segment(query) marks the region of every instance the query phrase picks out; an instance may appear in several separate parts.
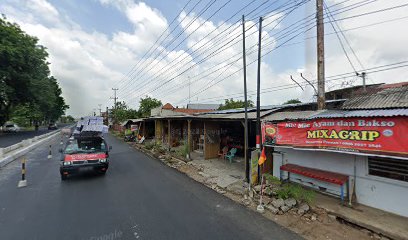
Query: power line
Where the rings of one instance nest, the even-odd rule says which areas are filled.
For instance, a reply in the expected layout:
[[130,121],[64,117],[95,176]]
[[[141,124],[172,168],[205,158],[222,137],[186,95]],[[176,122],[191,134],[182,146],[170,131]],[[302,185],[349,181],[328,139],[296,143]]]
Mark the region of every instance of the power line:
[[324,3],[325,10],[329,13],[328,19],[329,17],[330,23],[336,35],[337,39],[338,39],[342,49],[347,59],[355,73],[357,74],[357,73],[356,69],[349,56],[338,33],[338,32],[332,21],[330,19],[334,19],[330,12],[327,8],[326,4]]
[[[363,1],[355,4],[353,4],[349,6],[343,7],[345,8],[349,7],[353,5],[359,4],[364,2],[366,1]],[[333,6],[341,3],[336,3],[338,4],[331,5]],[[342,2],[347,2],[348,0],[344,1]],[[197,63],[194,65],[199,65]],[[314,14],[310,15],[313,16],[313,15]],[[143,95],[145,94],[140,94]],[[220,47],[219,49],[221,49]],[[147,85],[146,83],[145,85]]]
[[[159,76],[162,71],[166,68],[169,69],[170,67],[182,62],[187,56],[184,57],[184,58],[176,63],[170,64],[170,65],[163,68],[156,72],[156,74],[151,78],[148,80],[152,80],[156,75]],[[200,45],[200,50],[204,45],[210,44],[213,39],[218,38],[222,41],[223,40],[222,36],[215,36],[215,37],[211,39],[205,44],[201,46]],[[139,88],[142,88],[150,83],[150,81],[144,81],[146,82],[142,85],[144,86],[139,86]],[[233,33],[235,31],[235,27],[234,29],[226,33],[227,37],[232,31]],[[257,9],[261,6],[267,2],[265,2],[250,12],[251,13]],[[205,50],[203,51],[205,52],[212,49],[211,46]],[[220,42],[218,41],[214,43],[212,44],[215,45]],[[190,48],[192,48],[199,43],[197,43]],[[196,49],[193,53],[198,51],[199,49]],[[176,69],[173,69],[172,73],[174,73]],[[233,15],[235,16],[240,12],[238,12]],[[228,29],[234,26],[235,25],[231,25]],[[193,59],[189,61],[190,62],[192,62]],[[218,29],[220,26],[216,28]],[[206,38],[204,36],[204,38],[202,40]],[[238,19],[237,24],[239,21]],[[223,47],[219,48],[220,49]],[[186,64],[185,62],[184,65]]]
[[[150,70],[155,66],[156,66],[158,62],[165,58],[168,54],[162,57],[159,61],[156,61],[158,57],[162,56],[162,53],[178,39],[194,22],[212,6],[216,1],[217,0],[210,0],[204,7],[191,21],[189,21],[182,31],[177,34],[172,40],[163,47],[162,48],[159,53],[155,55],[155,57],[151,60],[149,64],[150,66],[149,70]],[[149,72],[142,66],[141,66],[139,71],[130,78],[129,77],[129,81],[134,80],[135,76],[139,76],[139,80],[141,80],[139,74]],[[180,23],[181,24],[185,18],[187,18],[191,12],[191,11],[185,15]],[[130,82],[130,86],[134,85],[136,81],[132,81],[134,82]],[[127,86],[126,89],[130,89]],[[202,0],[200,0],[201,3]],[[184,40],[186,39],[185,37]]]
[[[209,88],[222,81],[223,80],[227,79],[225,78],[221,80],[210,86],[209,86],[202,91],[198,92],[200,93]],[[357,15],[353,15],[355,16],[346,17],[348,18],[342,18],[345,19],[343,20],[348,19],[356,17]],[[228,76],[226,77],[229,77],[238,72],[240,70],[236,71]],[[357,14],[359,15],[358,16],[367,15],[367,13],[363,13],[365,14]],[[387,10],[392,9],[390,8],[386,8],[388,9],[384,9],[384,11]],[[197,95],[197,94],[196,92],[193,96]],[[372,11],[375,12],[380,12],[378,11]],[[368,12],[371,13],[373,12]],[[275,50],[274,48],[273,50]]]
[[[151,92],[144,93],[138,96],[142,96],[148,93],[154,92],[155,91],[159,88],[160,88],[169,82],[180,76],[184,73],[191,69],[195,66],[197,66],[206,60],[222,52],[223,51],[219,51],[232,42],[238,39],[238,41],[235,42],[235,44],[239,42],[239,40],[238,37],[242,36],[239,34],[238,36],[234,38],[230,40],[224,44],[220,47],[213,51],[208,55],[198,62],[196,63],[194,63],[194,65],[189,67],[180,73],[166,81],[159,86],[153,87],[153,90],[149,91]],[[249,29],[255,26],[256,24],[255,22]],[[292,6],[292,8],[300,5],[298,4],[294,6]],[[303,3],[309,1],[309,0],[305,1],[301,2]],[[254,32],[250,34],[247,36],[254,34]],[[280,13],[275,13],[278,14]]]
[[[348,8],[350,8],[352,6],[360,4],[360,5],[353,8],[354,10],[354,8],[362,6],[361,4],[365,4],[363,3],[365,2],[369,2],[367,1],[361,1],[363,2],[356,3],[349,6],[347,6],[341,9]],[[182,74],[178,74],[176,77],[180,76]],[[174,76],[171,80],[174,78],[175,78]],[[153,89],[157,89],[156,87]],[[351,9],[346,9],[349,10]],[[197,65],[199,64],[194,64]],[[183,73],[186,71],[182,72]],[[160,85],[159,88],[161,87]],[[344,12],[343,10],[342,12]],[[187,70],[189,70],[188,68]],[[142,95],[144,95],[143,93]],[[366,4],[368,3],[365,3]]]
[[[203,14],[217,1],[215,0],[211,0],[205,7],[192,21],[188,24],[186,29],[189,27]],[[158,61],[156,57],[153,61],[157,60],[156,63],[151,64],[148,69],[144,69],[141,73],[141,76],[138,77],[141,78],[148,72],[156,66],[158,65],[156,64],[169,55],[167,54],[162,56],[161,57]],[[172,48],[169,52],[173,51],[174,50],[179,46],[190,36],[202,26],[204,24],[200,24],[200,25],[180,41],[180,43]],[[228,0],[227,2],[218,9],[208,18],[205,20],[207,21],[217,13],[228,4],[232,0]],[[178,37],[182,35],[183,32],[181,32],[166,46],[170,46]],[[159,54],[158,56],[159,56],[164,52],[166,48],[163,48]]]
[[[177,19],[181,13],[185,10],[188,5],[192,0],[189,0],[184,6],[179,13],[175,16],[171,22],[156,40],[144,54],[139,60],[131,69],[120,81],[118,84],[120,85],[120,82],[125,79],[126,79],[126,77],[131,75],[132,73],[132,72],[136,71],[136,68],[140,62],[145,60],[145,56],[150,53],[153,48],[167,31],[168,31],[170,27]],[[166,40],[168,36],[170,36],[172,32],[176,29],[176,27],[171,31],[170,31],[167,35],[161,42],[161,43],[165,41]],[[154,52],[157,48],[154,48],[156,49],[152,51]],[[197,4],[200,2],[201,2],[200,0]],[[191,8],[194,9],[194,8],[195,7]]]
[[[146,61],[151,60],[148,64],[150,64],[154,61],[155,61],[158,56],[160,56],[164,49],[168,47],[174,40],[174,39],[164,47],[161,50],[154,58],[155,59],[150,59],[150,58],[153,54],[165,40],[169,37],[174,30],[176,30],[177,26],[176,26],[162,41],[151,53],[141,65],[140,63],[140,68],[139,66],[137,73],[135,70],[131,76],[129,76],[129,80],[131,80],[145,69],[142,67],[144,66]],[[199,0],[182,19],[179,24],[180,25],[188,15],[189,14],[195,9],[198,4],[202,2],[202,0]],[[177,39],[183,32],[184,34],[185,29],[178,34]],[[195,21],[190,21],[188,26],[189,26]],[[126,87],[122,87],[122,89],[129,89]],[[179,15],[180,15],[182,11],[181,11]]]
[[[373,71],[368,71],[368,73],[375,73],[387,71],[401,68],[408,67],[408,61],[402,61],[402,62],[384,65],[371,68],[370,68],[366,70],[371,70]],[[263,93],[268,93],[283,90],[295,88],[299,87],[295,84],[284,84],[286,85],[282,85],[274,87],[269,88],[265,88],[260,92]],[[335,81],[341,79],[353,77],[355,77],[355,76],[354,72],[347,72],[349,73],[345,73],[331,76],[326,78],[327,83],[328,82]],[[204,100],[215,100],[210,102],[213,102],[219,100],[223,100],[229,97],[235,96],[235,98],[243,97],[243,93],[234,93],[236,94],[224,95],[201,99],[200,102]],[[248,95],[253,96],[256,94],[255,91],[247,91],[250,92],[254,92],[250,94],[248,92]],[[304,86],[308,86],[308,84],[306,81],[304,82],[299,83]],[[316,79],[309,82],[316,83]],[[177,103],[178,104],[184,102],[184,100]],[[403,65],[400,64],[403,63],[407,63]],[[393,66],[395,65],[401,65],[399,66]],[[242,95],[237,95],[240,94]]]
[[327,6],[328,5],[324,4],[326,10],[334,21],[334,23],[337,27],[339,30],[339,31],[343,37],[346,42],[346,43],[352,52],[352,53],[356,59],[362,69],[364,69],[364,67],[354,50],[351,45],[348,39],[342,30],[337,21],[335,21],[335,19],[330,10]]
[[[362,14],[359,14],[359,16],[361,16],[369,14],[370,13],[366,13]],[[373,11],[375,12],[384,11],[388,9],[384,9],[384,10]],[[344,19],[348,19],[352,17],[346,17],[348,18],[344,18]],[[339,19],[335,20],[338,21],[339,21]],[[395,8],[394,6],[393,9]],[[355,17],[354,15],[353,17]],[[343,20],[342,18],[341,20]]]

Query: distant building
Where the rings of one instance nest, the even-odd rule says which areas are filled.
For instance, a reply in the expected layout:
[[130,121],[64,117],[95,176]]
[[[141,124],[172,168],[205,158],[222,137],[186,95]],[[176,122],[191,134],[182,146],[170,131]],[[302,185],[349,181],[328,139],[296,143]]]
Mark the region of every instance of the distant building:
[[220,104],[187,104],[187,109],[196,109],[213,110],[218,110],[218,108],[222,105]]
[[[216,110],[214,109],[206,109],[201,106],[201,108],[191,108],[193,106],[190,106],[190,108],[184,108],[175,107],[169,103],[166,103],[166,104],[160,107],[155,108],[151,110],[151,117],[164,116],[186,116],[195,114],[200,113],[205,113],[210,112]],[[198,107],[199,107],[200,104],[194,104]]]

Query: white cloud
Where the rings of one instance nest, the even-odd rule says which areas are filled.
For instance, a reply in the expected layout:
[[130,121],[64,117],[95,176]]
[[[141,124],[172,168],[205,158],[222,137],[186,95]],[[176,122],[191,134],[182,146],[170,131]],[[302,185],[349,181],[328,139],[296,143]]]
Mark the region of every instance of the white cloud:
[[99,104],[111,103],[109,97],[113,94],[111,89],[122,78],[124,73],[128,70],[130,65],[138,60],[138,54],[144,50],[157,36],[158,32],[163,31],[167,24],[165,18],[156,10],[149,8],[145,3],[134,4],[129,0],[122,11],[129,17],[129,21],[134,24],[136,30],[132,33],[121,32],[113,33],[113,37],[97,32],[87,32],[80,28],[78,23],[74,22],[67,17],[61,15],[57,9],[45,0],[31,0],[29,1],[8,1],[0,4],[0,8],[9,20],[17,22],[24,31],[39,38],[39,43],[47,47],[49,54],[49,59],[51,72],[58,80],[63,91],[63,95],[70,107],[67,113],[79,116],[89,114]]

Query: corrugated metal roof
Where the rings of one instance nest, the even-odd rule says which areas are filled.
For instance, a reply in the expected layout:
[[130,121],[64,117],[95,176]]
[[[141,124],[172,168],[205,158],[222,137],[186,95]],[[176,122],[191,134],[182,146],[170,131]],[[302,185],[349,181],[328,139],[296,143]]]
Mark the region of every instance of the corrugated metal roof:
[[375,109],[398,108],[408,108],[408,86],[401,86],[403,87],[387,88],[385,89],[373,94],[359,96],[348,99],[343,105],[342,109]]
[[277,121],[290,120],[307,119],[310,117],[320,112],[317,111],[297,111],[293,112],[278,112],[265,117],[265,118],[261,119],[264,121]]
[[[245,113],[243,112],[237,112],[239,113],[234,113],[218,114],[220,113],[215,114],[209,113],[200,115],[196,115],[195,118],[206,119],[244,119],[245,117]],[[261,118],[275,111],[276,111],[280,109],[273,109],[271,110],[261,111],[260,114]],[[256,112],[248,112],[248,119],[250,119],[251,120],[256,119]]]
[[296,120],[307,120],[323,118],[339,118],[362,117],[385,117],[404,116],[408,116],[408,108],[402,109],[392,109],[370,110],[334,110],[312,111],[304,111],[288,112],[284,112],[272,113],[271,115],[267,116],[262,119],[264,121],[273,121]]
[[[304,106],[314,104],[316,104],[316,102],[310,102],[306,103],[298,103],[292,104],[274,105],[260,106],[261,111],[264,110],[271,110],[282,109],[286,108]],[[221,114],[238,113],[242,113],[245,111],[244,108],[239,108],[235,109],[231,109],[214,111],[207,114]],[[347,99],[337,99],[333,100],[327,100],[326,103],[341,102],[343,102]],[[250,107],[249,109],[248,107],[248,112],[252,112],[256,111],[256,107]]]
[[363,110],[341,111],[331,111],[329,110],[312,115],[309,119],[324,118],[335,118],[346,117],[344,118],[353,117],[383,117],[404,116],[408,116],[408,108],[403,108],[405,109],[391,109],[369,110]]

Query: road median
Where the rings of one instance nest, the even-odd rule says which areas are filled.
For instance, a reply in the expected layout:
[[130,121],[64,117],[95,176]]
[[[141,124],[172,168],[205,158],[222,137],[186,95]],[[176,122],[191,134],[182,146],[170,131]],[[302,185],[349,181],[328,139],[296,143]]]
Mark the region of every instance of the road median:
[[26,139],[18,143],[4,148],[0,148],[0,168],[3,167],[13,161],[24,155],[28,152],[35,148],[39,145],[43,143],[60,134],[60,130],[56,130],[51,132],[28,139]]

